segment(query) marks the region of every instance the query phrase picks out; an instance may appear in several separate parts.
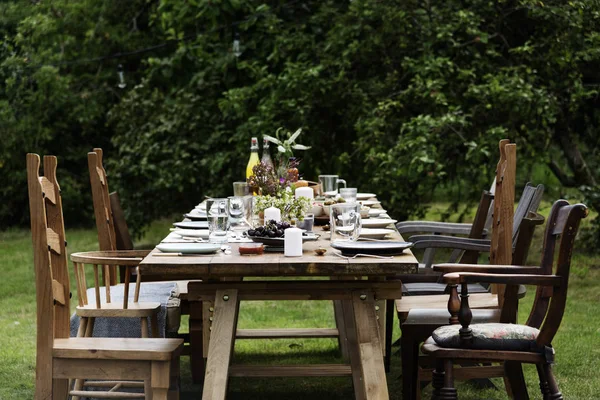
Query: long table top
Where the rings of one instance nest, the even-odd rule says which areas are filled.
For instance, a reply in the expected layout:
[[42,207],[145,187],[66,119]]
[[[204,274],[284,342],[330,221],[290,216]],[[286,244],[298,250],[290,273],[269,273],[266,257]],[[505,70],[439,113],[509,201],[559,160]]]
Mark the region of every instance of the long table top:
[[[229,243],[232,252],[228,255],[223,252],[207,255],[192,255],[154,256],[161,251],[154,249],[139,265],[142,276],[151,279],[160,277],[164,279],[190,279],[231,277],[274,276],[387,276],[416,273],[418,268],[418,261],[410,250],[405,250],[403,254],[387,259],[383,259],[367,257],[358,257],[354,259],[343,258],[333,254],[338,251],[330,247],[329,233],[324,231],[319,227],[315,227],[314,232],[321,235],[317,241],[305,242],[303,246],[303,257],[285,257],[283,253],[270,253],[266,252],[262,255],[240,255],[238,249],[240,243]],[[322,256],[315,255],[314,250],[320,247],[327,248],[327,253]],[[390,240],[403,240],[398,232],[390,236]]]

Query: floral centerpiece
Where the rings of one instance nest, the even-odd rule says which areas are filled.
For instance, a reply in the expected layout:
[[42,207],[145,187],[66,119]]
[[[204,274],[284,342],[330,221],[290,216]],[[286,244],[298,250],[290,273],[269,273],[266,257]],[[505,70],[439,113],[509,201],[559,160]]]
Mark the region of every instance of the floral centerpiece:
[[309,199],[304,197],[296,198],[294,194],[298,178],[298,166],[300,161],[294,158],[292,150],[305,150],[311,147],[294,143],[301,132],[299,128],[294,134],[288,133],[288,139],[280,139],[281,127],[277,132],[275,137],[265,135],[266,139],[277,145],[279,154],[277,167],[261,162],[253,167],[253,175],[247,180],[252,191],[257,194],[255,206],[255,210],[260,216],[268,207],[275,207],[281,211],[282,219],[289,222],[296,220],[303,221],[305,213],[311,208]]

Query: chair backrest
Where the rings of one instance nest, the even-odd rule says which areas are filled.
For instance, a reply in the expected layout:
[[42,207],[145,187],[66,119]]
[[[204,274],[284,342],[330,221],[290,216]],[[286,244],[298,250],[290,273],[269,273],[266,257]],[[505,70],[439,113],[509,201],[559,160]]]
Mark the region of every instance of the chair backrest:
[[113,192],[109,194],[110,200],[110,204],[113,216],[116,244],[117,250],[133,250],[134,248],[133,242],[130,234],[123,210],[121,206],[120,199],[117,192]]
[[[93,151],[88,153],[88,166],[93,200],[94,212],[96,223],[99,247],[100,251],[112,251],[117,250],[115,229],[113,215],[111,207],[108,184],[106,173],[102,163],[103,154],[102,149],[96,148]],[[110,285],[116,284],[116,267],[110,267]]]
[[552,274],[553,269],[555,275],[560,277],[560,285],[556,287],[538,287],[532,310],[526,325],[541,327],[537,340],[539,346],[549,346],[560,325],[565,309],[571,260],[575,240],[579,227],[580,221],[588,215],[588,208],[582,204],[571,205],[565,200],[558,200],[553,206],[547,221],[540,267],[543,274]]
[[45,156],[43,160],[44,175],[40,177],[40,157],[36,154],[26,154],[32,240],[34,255],[34,264],[36,288],[37,324],[36,359],[36,398],[50,398],[52,393],[52,350],[54,338],[68,338],[70,334],[70,312],[69,305],[70,291],[63,215],[60,188],[56,178],[57,159],[53,156]]

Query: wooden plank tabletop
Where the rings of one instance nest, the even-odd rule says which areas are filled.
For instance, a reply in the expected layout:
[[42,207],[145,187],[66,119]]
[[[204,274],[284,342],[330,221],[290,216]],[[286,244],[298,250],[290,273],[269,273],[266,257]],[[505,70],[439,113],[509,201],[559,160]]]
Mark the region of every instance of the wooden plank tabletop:
[[[154,278],[162,277],[169,280],[178,279],[187,279],[215,277],[284,276],[390,276],[401,274],[417,273],[418,262],[411,251],[407,250],[401,255],[388,259],[382,259],[366,257],[358,257],[354,259],[345,259],[335,255],[336,250],[330,247],[329,232],[324,231],[319,227],[315,227],[314,232],[321,235],[318,241],[303,243],[303,257],[285,257],[283,253],[267,253],[260,255],[240,255],[238,249],[240,243],[228,243],[231,248],[231,255],[221,252],[209,255],[153,256],[161,251],[155,249],[140,263],[139,267],[143,277]],[[313,251],[321,246],[327,249],[327,253],[323,256],[318,256]],[[397,232],[390,236],[390,240],[403,241],[401,235]]]

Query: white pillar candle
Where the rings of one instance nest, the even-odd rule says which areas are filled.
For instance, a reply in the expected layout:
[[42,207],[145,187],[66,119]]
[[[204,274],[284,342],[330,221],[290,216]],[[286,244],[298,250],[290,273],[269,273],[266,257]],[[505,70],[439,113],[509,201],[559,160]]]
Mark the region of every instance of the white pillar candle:
[[302,256],[302,230],[297,228],[289,228],[284,231],[284,255],[287,257],[298,257]]
[[312,188],[306,187],[300,187],[295,190],[295,198],[304,197],[305,197],[311,200],[314,199],[314,192]]
[[268,221],[275,220],[276,222],[280,222],[281,220],[281,211],[277,208],[273,207],[270,207],[264,210],[264,219],[266,224]]

